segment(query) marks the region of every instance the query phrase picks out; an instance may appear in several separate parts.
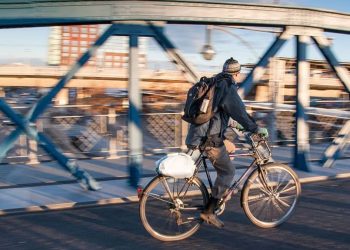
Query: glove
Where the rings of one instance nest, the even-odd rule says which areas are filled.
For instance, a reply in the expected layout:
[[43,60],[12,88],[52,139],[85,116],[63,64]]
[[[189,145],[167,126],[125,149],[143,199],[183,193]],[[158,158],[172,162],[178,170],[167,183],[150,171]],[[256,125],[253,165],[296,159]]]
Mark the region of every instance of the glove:
[[244,131],[245,130],[243,126],[241,124],[237,123],[235,127],[236,129],[240,131]]
[[259,136],[267,138],[269,136],[268,131],[266,128],[258,128],[257,133]]
[[236,121],[231,118],[230,117],[228,124],[229,127],[234,128],[240,131],[244,131],[245,130],[243,126]]

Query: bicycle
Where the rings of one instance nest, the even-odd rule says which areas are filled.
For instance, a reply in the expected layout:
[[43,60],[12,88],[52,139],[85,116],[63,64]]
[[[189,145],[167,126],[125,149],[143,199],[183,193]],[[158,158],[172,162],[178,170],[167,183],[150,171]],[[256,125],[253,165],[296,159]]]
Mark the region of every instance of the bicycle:
[[[301,187],[296,173],[289,166],[279,163],[272,163],[268,161],[271,159],[271,151],[266,139],[256,134],[252,134],[248,136],[251,146],[249,153],[236,155],[232,154],[229,156],[249,156],[253,158],[253,161],[240,178],[232,184],[220,201],[215,213],[219,215],[224,212],[226,203],[233,195],[241,191],[241,205],[246,215],[252,223],[259,227],[266,228],[276,227],[286,221],[292,214],[295,209],[297,202],[301,192]],[[162,241],[173,241],[182,240],[196,233],[203,221],[199,217],[200,212],[203,210],[209,199],[209,192],[203,181],[198,177],[199,171],[203,166],[210,190],[213,186],[206,161],[207,157],[202,151],[196,163],[196,168],[192,177],[183,179],[177,179],[167,176],[159,175],[153,178],[143,190],[139,190],[140,203],[139,208],[140,218],[143,225],[148,232],[155,238]]]

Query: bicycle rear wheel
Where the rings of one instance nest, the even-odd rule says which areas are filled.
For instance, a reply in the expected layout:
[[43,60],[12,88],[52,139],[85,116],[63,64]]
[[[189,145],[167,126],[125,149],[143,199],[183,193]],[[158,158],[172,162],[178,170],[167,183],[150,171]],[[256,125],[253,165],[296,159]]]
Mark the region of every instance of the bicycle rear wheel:
[[169,177],[157,176],[152,180],[144,190],[140,202],[139,210],[141,222],[147,231],[155,238],[162,241],[174,241],[184,239],[194,234],[199,228],[202,221],[199,216],[209,198],[208,192],[201,180],[196,177],[191,182],[187,179],[176,179]]
[[256,225],[263,228],[270,228],[278,226],[287,220],[291,215],[295,209],[301,191],[301,187],[297,176],[293,170],[284,164],[272,163],[263,166],[255,170],[248,178],[242,192],[242,205],[245,213],[250,220]]

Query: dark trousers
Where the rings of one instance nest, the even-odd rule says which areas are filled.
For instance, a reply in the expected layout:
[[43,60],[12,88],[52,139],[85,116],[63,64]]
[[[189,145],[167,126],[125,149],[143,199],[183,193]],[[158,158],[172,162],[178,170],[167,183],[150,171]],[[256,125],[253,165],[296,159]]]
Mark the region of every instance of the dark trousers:
[[232,163],[230,159],[227,151],[225,145],[218,147],[206,147],[205,150],[206,154],[216,170],[217,174],[217,177],[213,186],[212,191],[212,195],[214,198],[221,199],[225,192],[230,186],[233,180],[235,173],[235,167]]

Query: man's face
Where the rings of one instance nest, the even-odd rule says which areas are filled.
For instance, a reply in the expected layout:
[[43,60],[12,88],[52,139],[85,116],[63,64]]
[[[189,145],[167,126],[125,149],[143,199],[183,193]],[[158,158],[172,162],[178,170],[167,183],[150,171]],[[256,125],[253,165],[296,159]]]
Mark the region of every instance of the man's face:
[[238,73],[233,74],[233,78],[236,83],[238,83],[238,82],[240,79],[240,72],[236,72]]

